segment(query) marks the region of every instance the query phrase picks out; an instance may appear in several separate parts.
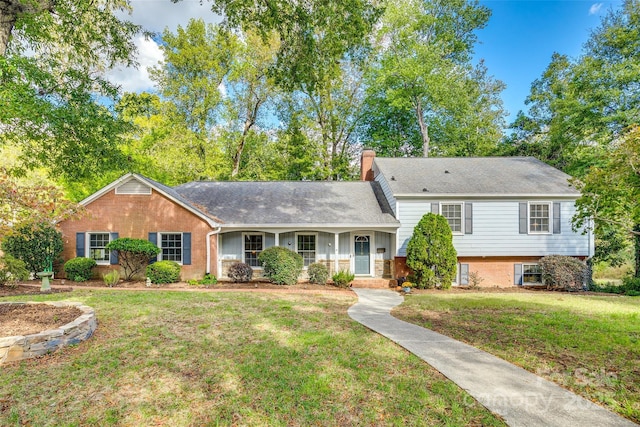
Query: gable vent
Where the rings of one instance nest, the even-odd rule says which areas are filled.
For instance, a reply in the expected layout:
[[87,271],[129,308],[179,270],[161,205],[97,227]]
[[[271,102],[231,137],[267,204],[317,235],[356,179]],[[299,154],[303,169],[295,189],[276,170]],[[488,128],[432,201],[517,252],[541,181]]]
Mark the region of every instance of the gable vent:
[[151,188],[148,186],[134,179],[132,179],[116,187],[116,194],[125,195],[151,195]]

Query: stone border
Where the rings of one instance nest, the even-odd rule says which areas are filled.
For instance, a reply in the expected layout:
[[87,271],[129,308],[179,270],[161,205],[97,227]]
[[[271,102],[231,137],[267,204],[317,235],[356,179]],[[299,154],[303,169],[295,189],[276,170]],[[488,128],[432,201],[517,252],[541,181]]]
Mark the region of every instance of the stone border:
[[9,362],[32,358],[53,352],[65,346],[76,344],[90,338],[93,334],[97,326],[97,322],[94,309],[78,302],[0,302],[2,304],[22,305],[27,304],[47,304],[56,307],[74,306],[84,313],[73,321],[56,329],[48,330],[35,334],[20,336],[0,337],[0,365]]

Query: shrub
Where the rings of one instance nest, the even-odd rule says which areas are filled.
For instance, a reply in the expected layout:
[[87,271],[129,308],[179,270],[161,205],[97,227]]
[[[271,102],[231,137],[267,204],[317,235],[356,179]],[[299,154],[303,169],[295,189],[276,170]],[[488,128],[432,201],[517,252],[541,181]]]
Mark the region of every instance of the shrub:
[[329,273],[328,269],[326,265],[322,263],[312,263],[308,268],[308,274],[310,283],[321,284],[325,285],[329,277]]
[[209,273],[207,273],[202,279],[198,281],[198,285],[199,284],[207,286],[214,285],[218,282],[216,276]]
[[235,263],[230,266],[228,273],[228,277],[235,282],[248,282],[252,279],[253,271],[251,267],[247,264],[243,263]]
[[97,264],[95,260],[91,258],[81,257],[78,257],[71,259],[64,264],[64,271],[68,279],[78,282],[83,282],[89,280],[92,276],[92,270]]
[[114,269],[107,273],[103,275],[103,280],[104,282],[108,287],[112,287],[117,285],[118,281],[120,280],[120,276],[119,271]]
[[574,291],[583,290],[584,286],[583,283],[586,277],[587,267],[585,263],[573,257],[557,255],[550,255],[542,258],[539,263],[542,271],[542,277],[543,281],[546,285],[547,289],[552,290],[557,290]]
[[412,236],[407,245],[407,266],[412,269],[416,288],[427,288],[440,287],[444,289],[449,289],[455,277],[457,264],[457,254],[453,245],[451,229],[446,219],[440,215],[429,213],[424,215],[414,229]]
[[23,261],[28,271],[35,274],[49,268],[50,264],[58,258],[62,251],[63,247],[62,235],[53,227],[46,223],[39,223],[35,224],[25,224],[16,228],[2,240],[2,249],[5,253]]
[[277,247],[273,246],[264,250],[259,254],[258,259],[263,267],[264,275],[270,279],[273,283],[291,285],[295,284],[303,269],[303,258],[297,253],[283,247]]
[[21,260],[15,258],[9,254],[6,254],[0,258],[0,285],[12,285],[21,280],[26,280],[29,276],[29,272],[26,268],[25,263]]
[[126,282],[130,281],[137,275],[141,275],[145,268],[153,258],[159,254],[160,250],[155,244],[143,239],[134,239],[125,237],[112,240],[106,245],[106,249],[110,251],[116,251],[118,254],[119,265],[123,267]]
[[339,287],[348,287],[350,283],[354,280],[355,276],[355,275],[346,270],[342,270],[332,276],[332,279],[335,285]]
[[155,284],[162,284],[175,283],[180,280],[180,265],[174,261],[165,260],[156,262],[147,266],[146,271],[147,277]]

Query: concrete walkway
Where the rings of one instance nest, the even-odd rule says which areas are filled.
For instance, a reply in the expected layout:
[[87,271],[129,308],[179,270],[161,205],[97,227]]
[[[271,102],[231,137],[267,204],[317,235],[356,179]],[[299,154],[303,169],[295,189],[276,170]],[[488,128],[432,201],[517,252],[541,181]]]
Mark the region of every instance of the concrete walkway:
[[425,361],[461,387],[489,410],[499,415],[511,426],[599,426],[635,426],[637,425],[557,385],[492,355],[463,343],[432,331],[397,319],[390,315],[390,310],[403,302],[403,297],[390,290],[358,289],[354,290],[360,300],[348,310],[349,316],[367,327],[399,344]]

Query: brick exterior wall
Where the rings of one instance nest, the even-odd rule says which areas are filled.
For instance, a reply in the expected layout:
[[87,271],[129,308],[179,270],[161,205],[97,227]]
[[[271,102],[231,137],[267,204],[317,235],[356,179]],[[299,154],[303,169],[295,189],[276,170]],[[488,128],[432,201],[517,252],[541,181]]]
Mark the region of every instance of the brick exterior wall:
[[[81,217],[61,222],[58,227],[63,236],[64,247],[62,255],[65,261],[76,257],[76,232],[117,232],[120,237],[148,239],[148,232],[190,232],[192,237],[191,248],[191,265],[183,265],[181,269],[181,280],[200,279],[206,272],[206,235],[213,230],[205,221],[174,202],[153,190],[151,195],[135,195],[115,194],[115,190],[111,190],[86,206],[86,214]],[[213,236],[210,240],[211,250],[211,273],[217,274],[217,239]],[[99,266],[96,270],[98,277],[104,272],[114,268],[114,266]]]
[[[469,264],[469,273],[476,273],[478,277],[483,280],[479,284],[480,287],[509,287],[514,286],[514,264],[534,264],[539,262],[540,257],[459,257],[457,261],[461,264]],[[406,257],[396,257],[394,261],[395,273],[395,277],[405,277],[411,273],[410,269],[406,265]],[[578,257],[580,260],[584,257]]]

